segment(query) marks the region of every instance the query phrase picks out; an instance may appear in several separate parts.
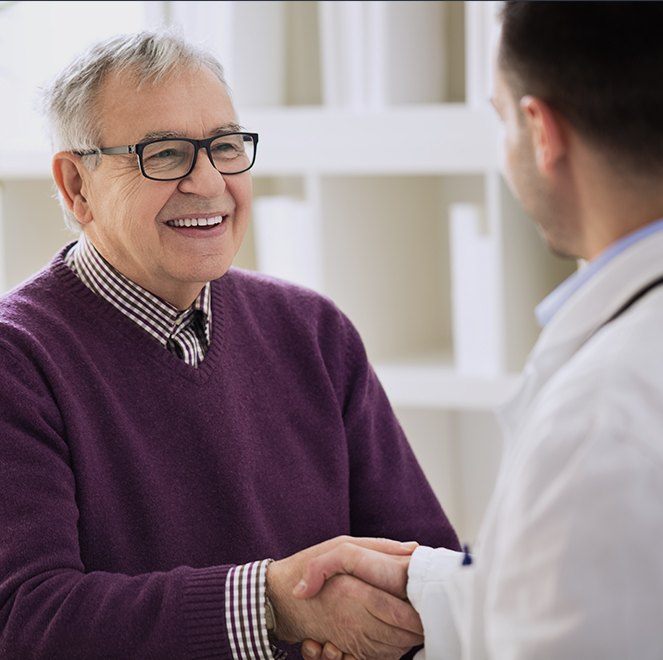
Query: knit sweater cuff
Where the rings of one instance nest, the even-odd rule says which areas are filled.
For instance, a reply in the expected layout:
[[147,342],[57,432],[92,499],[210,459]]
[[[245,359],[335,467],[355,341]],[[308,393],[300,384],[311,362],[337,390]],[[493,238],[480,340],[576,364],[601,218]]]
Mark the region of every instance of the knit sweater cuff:
[[232,660],[232,654],[228,639],[226,621],[226,587],[227,575],[231,566],[218,566],[206,568],[193,569],[184,576],[182,607],[187,630],[188,656],[192,660],[214,657],[224,660]]

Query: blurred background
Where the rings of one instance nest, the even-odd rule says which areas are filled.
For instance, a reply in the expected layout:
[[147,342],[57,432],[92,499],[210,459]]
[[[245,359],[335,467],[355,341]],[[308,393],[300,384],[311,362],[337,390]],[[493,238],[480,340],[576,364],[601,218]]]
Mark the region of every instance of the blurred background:
[[76,238],[65,229],[50,175],[50,146],[35,102],[38,88],[92,42],[120,33],[177,25],[183,35],[213,51],[223,63],[242,126],[261,135],[254,172],[254,220],[235,264],[301,283],[331,297],[359,328],[368,352],[400,420],[440,500],[464,540],[473,542],[496,476],[502,442],[493,409],[507,397],[539,332],[532,309],[576,267],[548,254],[533,227],[514,202],[500,174],[499,125],[490,106],[490,51],[500,4],[495,2],[303,1],[151,2],[0,2],[0,293],[5,292],[45,265],[62,245]]

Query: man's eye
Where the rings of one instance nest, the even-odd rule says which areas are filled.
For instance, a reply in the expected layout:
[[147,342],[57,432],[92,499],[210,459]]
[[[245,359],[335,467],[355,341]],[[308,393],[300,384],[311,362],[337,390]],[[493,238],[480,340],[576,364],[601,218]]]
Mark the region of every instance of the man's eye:
[[238,150],[236,145],[231,144],[227,143],[221,143],[213,145],[213,151],[220,153],[230,153],[235,152]]
[[182,156],[181,152],[175,149],[169,148],[170,149],[165,149],[155,153],[155,154],[150,155],[149,159],[159,159],[178,158]]
[[217,156],[223,157],[224,159],[233,158],[244,153],[244,144],[241,136],[228,136],[212,143],[212,152]]

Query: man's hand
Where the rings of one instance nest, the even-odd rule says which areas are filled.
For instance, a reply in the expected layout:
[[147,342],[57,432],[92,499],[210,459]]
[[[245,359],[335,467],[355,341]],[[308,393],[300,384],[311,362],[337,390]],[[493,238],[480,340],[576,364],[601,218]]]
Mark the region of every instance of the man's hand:
[[[351,575],[360,579],[400,598],[406,599],[407,572],[409,565],[410,555],[387,554],[382,550],[350,543],[342,543],[310,560],[306,566],[302,578],[295,588],[294,595],[300,598],[310,598],[316,595],[329,579],[340,574]],[[328,641],[323,645],[309,638],[302,646],[302,655],[313,660],[321,658],[325,660],[355,660],[353,656],[343,653],[332,643]]]
[[320,589],[326,578],[322,579],[315,596],[311,595],[308,589],[301,592],[307,598],[295,597],[293,591],[311,561],[341,548],[341,557],[353,552],[350,547],[362,547],[375,553],[391,553],[405,562],[417,544],[404,544],[383,539],[356,539],[349,537],[340,537],[305,550],[290,557],[270,564],[267,574],[267,594],[275,610],[277,638],[292,643],[308,639],[329,642],[346,654],[361,660],[373,658],[398,659],[412,647],[423,642],[421,621],[410,605],[396,596],[382,591],[350,575],[327,575],[328,581],[324,589]]
[[344,654],[332,644],[328,641],[324,646],[312,640],[306,640],[302,645],[301,650],[303,657],[309,660],[357,660],[354,656]]

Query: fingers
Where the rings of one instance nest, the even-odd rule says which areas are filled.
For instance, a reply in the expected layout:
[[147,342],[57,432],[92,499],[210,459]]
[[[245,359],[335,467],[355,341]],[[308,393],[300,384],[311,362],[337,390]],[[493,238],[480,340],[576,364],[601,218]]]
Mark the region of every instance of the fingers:
[[345,657],[343,653],[333,644],[331,642],[327,642],[323,649],[322,656],[323,660],[341,660]]
[[401,555],[410,555],[419,546],[418,542],[414,541],[403,542],[385,538],[365,537],[353,537],[349,535],[341,535],[318,544],[309,549],[315,552],[315,555],[323,554],[341,545],[349,543],[388,554]]
[[[302,644],[302,656],[312,660],[396,660],[402,657],[410,648],[423,642],[423,637],[417,633],[396,628],[391,624],[395,621],[407,621],[408,614],[401,613],[398,607],[394,609],[394,601],[408,609],[410,605],[392,596],[382,593],[354,578],[347,576],[340,576],[332,580],[321,596],[323,606],[318,613],[316,631]],[[313,639],[328,639],[323,646]],[[320,603],[319,598],[303,602]]]
[[309,660],[357,660],[354,656],[342,653],[335,645],[330,642],[325,643],[324,647],[313,640],[305,640],[302,644],[301,650],[303,657]]
[[352,575],[368,583],[399,598],[406,599],[407,573],[409,562],[409,555],[394,555],[346,542],[323,554],[310,560],[305,566],[302,578],[293,591],[294,596],[300,598],[311,598],[321,590],[327,580],[334,576],[343,574]]
[[368,549],[387,554],[398,555],[411,555],[419,545],[417,541],[402,542],[384,538],[360,537],[340,537],[345,539],[343,543],[351,543]]
[[302,656],[308,660],[318,660],[322,657],[323,647],[319,643],[313,640],[305,640],[302,644],[301,650]]
[[[309,660],[358,660],[355,656],[351,654],[344,653],[331,642],[325,643],[324,647],[318,643],[312,640],[306,640],[302,645],[301,650],[303,657]],[[360,656],[367,658],[378,658],[381,660],[402,658],[410,649],[408,648],[397,648],[385,645],[379,642],[374,642],[369,655]]]
[[[392,595],[383,592],[353,577],[347,576],[339,576],[332,579],[319,597],[328,604],[343,602],[347,604],[338,612],[340,627],[326,636],[346,653],[361,657],[372,657],[372,653],[362,653],[376,644],[381,647],[409,648],[423,643],[423,631],[420,619],[410,604]],[[379,659],[387,656],[378,654]]]
[[[365,593],[361,595],[361,600],[370,614],[391,628],[392,635],[382,640],[395,646],[413,646],[423,643],[423,626],[419,615],[409,603],[381,590],[365,585]],[[406,636],[400,635],[401,631],[408,634]]]

